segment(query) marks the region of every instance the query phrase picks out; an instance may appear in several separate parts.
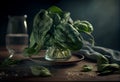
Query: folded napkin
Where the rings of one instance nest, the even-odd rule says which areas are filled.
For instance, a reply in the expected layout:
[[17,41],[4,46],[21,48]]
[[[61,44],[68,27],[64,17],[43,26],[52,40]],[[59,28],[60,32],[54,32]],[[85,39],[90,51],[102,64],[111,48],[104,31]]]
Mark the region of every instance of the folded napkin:
[[110,63],[116,63],[120,64],[120,51],[111,49],[110,48],[106,48],[101,46],[94,46],[96,45],[92,46],[89,42],[85,42],[82,48],[83,49],[79,49],[81,50],[77,53],[83,54],[85,57],[85,58],[95,61],[97,61],[97,55],[103,55],[109,59]]

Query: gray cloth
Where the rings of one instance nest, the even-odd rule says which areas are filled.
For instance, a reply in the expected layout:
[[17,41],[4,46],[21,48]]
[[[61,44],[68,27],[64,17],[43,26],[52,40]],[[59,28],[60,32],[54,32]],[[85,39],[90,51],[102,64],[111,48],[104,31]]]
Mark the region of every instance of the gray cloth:
[[85,42],[83,47],[84,48],[80,49],[79,53],[84,55],[86,58],[94,61],[97,61],[97,55],[103,55],[109,59],[110,63],[116,63],[120,64],[120,51],[111,49],[109,48],[107,48],[99,46],[94,46],[96,45],[93,46],[87,42]]

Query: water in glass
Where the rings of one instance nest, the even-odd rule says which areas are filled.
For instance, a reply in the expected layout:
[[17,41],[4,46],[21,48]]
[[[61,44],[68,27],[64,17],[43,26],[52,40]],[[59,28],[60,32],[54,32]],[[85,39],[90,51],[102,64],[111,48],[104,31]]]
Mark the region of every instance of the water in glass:
[[8,50],[10,54],[10,58],[11,57],[14,55],[18,54],[22,54],[25,47],[26,48],[28,45],[28,39],[27,28],[26,15],[22,16],[9,16],[8,26],[7,30],[6,39],[6,47]]

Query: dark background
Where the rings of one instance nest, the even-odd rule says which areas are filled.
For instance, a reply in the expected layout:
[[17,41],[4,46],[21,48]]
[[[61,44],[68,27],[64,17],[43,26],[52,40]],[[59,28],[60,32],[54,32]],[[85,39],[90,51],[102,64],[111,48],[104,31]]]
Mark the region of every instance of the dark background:
[[95,45],[103,46],[106,47],[118,50],[120,50],[120,23],[119,25],[120,19],[120,0],[42,0],[44,1],[38,0],[4,0],[0,0],[0,46],[5,46],[5,39],[6,31],[8,20],[8,15],[13,15],[11,16],[18,15],[22,15],[26,14],[27,15],[28,33],[29,34],[31,33],[32,27],[33,19],[36,13],[40,11],[40,9],[46,9],[51,6],[54,5],[55,5],[61,8],[62,10],[71,12],[71,16],[73,20],[78,20],[76,19],[82,20],[86,20],[93,24],[94,30],[93,34],[95,38]]

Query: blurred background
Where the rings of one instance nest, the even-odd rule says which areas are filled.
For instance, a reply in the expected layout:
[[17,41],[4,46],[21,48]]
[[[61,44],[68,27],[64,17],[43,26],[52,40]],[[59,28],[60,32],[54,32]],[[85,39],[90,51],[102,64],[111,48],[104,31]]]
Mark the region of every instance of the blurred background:
[[71,14],[72,19],[75,20],[79,19],[80,20],[86,20],[90,22],[93,25],[94,29],[93,35],[95,38],[95,45],[101,46],[113,49],[120,50],[120,13],[120,0],[42,0],[44,1],[40,0],[3,0],[3,1],[1,0],[0,3],[0,46],[5,46],[5,40],[6,30],[8,22],[8,15],[14,16],[15,15],[22,15],[26,14],[27,15],[28,33],[29,34],[30,34],[32,29],[33,19],[36,13],[40,11],[40,9],[46,9],[51,6],[54,5],[58,6],[59,7],[63,10],[65,11],[69,11]]

